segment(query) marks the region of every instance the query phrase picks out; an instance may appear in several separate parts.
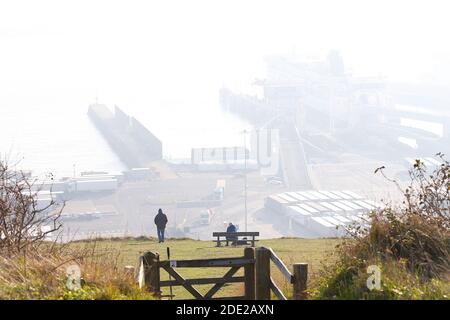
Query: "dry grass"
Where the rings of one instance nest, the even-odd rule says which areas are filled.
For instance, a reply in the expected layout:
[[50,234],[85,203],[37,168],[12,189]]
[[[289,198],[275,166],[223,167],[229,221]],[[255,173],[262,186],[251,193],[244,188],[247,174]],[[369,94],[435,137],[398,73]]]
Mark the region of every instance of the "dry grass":
[[[243,256],[244,247],[215,247],[214,241],[201,241],[189,239],[169,239],[164,243],[160,244],[157,240],[149,238],[139,238],[137,239],[118,239],[102,240],[97,243],[98,248],[112,248],[121,253],[119,259],[121,266],[131,265],[137,266],[138,258],[144,251],[151,251],[160,253],[161,260],[167,260],[166,248],[171,247],[171,259],[198,259]],[[283,238],[279,239],[263,240],[258,242],[258,246],[271,247],[283,261],[288,268],[292,269],[292,265],[297,262],[305,262],[309,264],[309,282],[311,286],[314,284],[324,261],[332,263],[336,245],[341,241],[337,239],[316,239]],[[190,278],[219,277],[224,275],[228,268],[176,268],[183,277]],[[215,295],[218,297],[243,295],[243,284],[228,284]],[[286,282],[281,274],[272,264],[271,272],[274,279],[287,296],[293,295],[291,285]],[[191,299],[192,297],[186,290],[180,287],[172,287],[177,299]],[[205,293],[212,285],[195,286],[201,293]],[[161,271],[161,280],[168,280],[168,276],[165,271]],[[77,246],[83,246],[83,241],[71,244]],[[163,294],[169,294],[169,288],[163,288]],[[241,270],[237,275],[243,275]]]
[[[0,299],[152,299],[151,295],[139,289],[134,277],[124,271],[124,267],[130,265],[137,267],[139,256],[146,251],[155,251],[160,253],[162,261],[166,259],[166,248],[170,246],[172,259],[194,259],[242,256],[244,247],[216,247],[213,241],[198,241],[190,239],[169,239],[163,244],[152,238],[127,238],[125,239],[93,239],[56,246],[52,244],[41,246],[39,251],[7,257],[0,257]],[[286,238],[260,241],[259,245],[272,248],[290,269],[295,262],[308,262],[310,269],[310,284],[314,283],[323,260],[332,256],[336,245],[341,241],[334,239],[309,239]],[[179,273],[188,278],[221,277],[229,268],[178,268]],[[66,268],[74,263],[80,267],[83,285],[81,290],[69,290],[66,285],[67,279]],[[243,284],[227,284],[216,296],[232,296],[243,295]],[[291,287],[272,265],[272,276],[287,296],[291,295]],[[180,287],[174,287],[173,291],[177,299],[188,299],[192,298],[188,292]],[[204,294],[212,285],[195,286]],[[162,270],[160,279],[167,280],[169,276]],[[165,288],[163,294],[169,294],[169,288]]]
[[[56,247],[53,245],[41,246],[40,251],[24,252],[16,255],[0,256],[0,299],[133,299],[150,298],[150,296],[139,289],[132,275],[126,273],[119,263],[119,252],[113,249],[104,247],[98,249],[96,241],[77,246],[60,246]],[[71,290],[67,283],[68,282],[67,267],[77,265],[81,271],[81,289]]]

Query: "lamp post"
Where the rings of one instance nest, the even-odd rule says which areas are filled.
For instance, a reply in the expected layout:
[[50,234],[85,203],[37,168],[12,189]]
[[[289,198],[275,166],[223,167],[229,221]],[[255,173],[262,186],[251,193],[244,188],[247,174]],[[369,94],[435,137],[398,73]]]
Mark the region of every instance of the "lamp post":
[[248,218],[247,207],[247,150],[246,135],[248,131],[247,130],[243,130],[242,132],[244,137],[244,197],[245,217],[245,232],[247,232],[248,223],[247,222]]

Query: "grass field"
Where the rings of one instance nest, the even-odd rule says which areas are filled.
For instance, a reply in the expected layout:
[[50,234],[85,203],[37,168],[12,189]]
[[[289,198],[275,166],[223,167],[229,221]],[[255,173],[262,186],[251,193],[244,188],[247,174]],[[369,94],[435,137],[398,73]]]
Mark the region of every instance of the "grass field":
[[[166,248],[170,246],[171,259],[194,259],[228,257],[243,256],[244,247],[215,247],[214,241],[202,241],[187,239],[169,239],[164,243],[160,244],[154,239],[114,239],[97,241],[98,249],[120,251],[119,262],[122,266],[129,265],[137,266],[139,256],[146,251],[158,252],[161,260],[167,260]],[[288,268],[292,270],[292,264],[299,262],[309,263],[309,288],[314,286],[314,281],[320,268],[328,263],[332,263],[334,258],[334,249],[340,240],[334,239],[314,239],[280,238],[282,239],[264,240],[259,241],[257,245],[272,248],[283,261]],[[178,272],[185,278],[221,277],[229,268],[177,268]],[[227,284],[214,296],[235,296],[243,294],[243,284]],[[272,277],[287,296],[291,296],[291,286],[286,282],[281,274],[272,264]],[[176,295],[175,299],[188,299],[193,298],[183,287],[173,287],[173,293]],[[212,285],[195,286],[201,293],[205,293]],[[161,269],[161,280],[168,280],[168,274]],[[163,294],[169,294],[169,288],[163,288]],[[240,270],[237,275],[242,275],[244,271]]]

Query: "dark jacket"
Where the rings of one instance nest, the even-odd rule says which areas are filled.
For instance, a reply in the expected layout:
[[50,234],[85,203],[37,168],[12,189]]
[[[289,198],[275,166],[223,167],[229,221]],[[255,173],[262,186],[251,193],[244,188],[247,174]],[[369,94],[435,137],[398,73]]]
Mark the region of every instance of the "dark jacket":
[[164,229],[165,228],[168,221],[167,216],[163,213],[159,213],[155,216],[154,221],[155,225],[156,223],[157,228],[162,229]]
[[[228,225],[226,232],[229,233],[236,233],[237,231],[236,226],[234,225],[230,225],[229,227]],[[233,235],[228,235],[230,236],[226,236],[226,240],[233,241],[234,241],[238,238],[237,237]]]

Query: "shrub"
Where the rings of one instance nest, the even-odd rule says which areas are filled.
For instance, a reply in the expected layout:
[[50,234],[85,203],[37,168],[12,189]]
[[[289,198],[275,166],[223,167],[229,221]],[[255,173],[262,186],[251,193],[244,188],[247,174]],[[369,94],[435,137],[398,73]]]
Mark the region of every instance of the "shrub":
[[[0,159],[0,299],[131,299],[152,298],[149,294],[141,290],[133,277],[119,266],[119,254],[116,250],[98,249],[94,239],[83,246],[57,243],[58,236],[54,242],[45,241],[50,233],[56,232],[61,228],[60,217],[64,204],[57,204],[53,199],[43,207],[37,202],[37,197],[40,187],[36,181],[27,176],[23,172],[11,170],[5,162]],[[67,268],[72,265],[78,266],[81,272],[80,286],[69,286],[68,281]]]
[[[363,298],[402,299],[432,299],[449,297],[450,261],[450,215],[449,208],[450,170],[449,163],[442,154],[438,154],[443,163],[430,174],[424,164],[418,160],[410,171],[411,183],[403,190],[395,180],[385,177],[397,185],[405,196],[400,206],[387,204],[383,209],[372,212],[367,227],[355,225],[348,229],[348,237],[337,247],[339,258],[337,264],[330,270],[323,269],[322,277],[314,294],[316,298],[359,299]],[[378,265],[382,271],[382,291],[370,291],[366,285],[368,265]],[[384,175],[382,168],[376,170]]]
[[[64,245],[42,245],[37,252],[8,256],[0,256],[0,299],[138,299],[151,299],[152,295],[140,289],[133,275],[126,272],[120,265],[118,252],[109,248],[98,249],[95,241],[87,242],[84,246]],[[68,279],[67,268],[74,265],[78,266],[81,272],[80,288],[68,286]]]
[[38,184],[36,179],[29,177],[21,171],[11,170],[6,162],[0,159],[0,254],[13,254],[25,250],[36,250],[38,245],[50,234],[56,232],[61,228],[60,216],[65,203],[59,204],[52,198],[47,204],[43,205],[38,203],[38,194],[42,186]]

